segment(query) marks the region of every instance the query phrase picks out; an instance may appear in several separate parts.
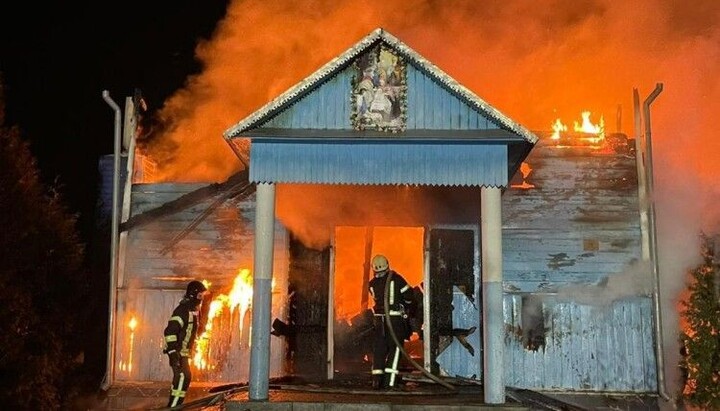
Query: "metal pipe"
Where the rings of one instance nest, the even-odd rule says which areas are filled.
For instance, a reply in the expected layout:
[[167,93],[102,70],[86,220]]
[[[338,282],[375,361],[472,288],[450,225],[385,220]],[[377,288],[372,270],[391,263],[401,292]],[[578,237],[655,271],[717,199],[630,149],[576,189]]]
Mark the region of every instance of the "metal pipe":
[[635,145],[636,155],[636,163],[638,183],[638,192],[641,234],[641,251],[642,261],[646,262],[650,261],[649,243],[648,202],[647,195],[648,193],[646,185],[646,167],[645,162],[646,154],[645,145],[643,141],[642,119],[639,94],[637,88],[633,88],[634,119]]
[[120,163],[121,129],[121,112],[119,107],[110,96],[108,90],[103,90],[102,96],[106,103],[113,109],[115,114],[114,129],[114,166],[113,175],[111,241],[110,272],[109,288],[108,311],[107,357],[105,378],[104,376],[101,388],[106,391],[113,383],[114,348],[115,315],[116,295],[117,259],[119,222],[118,224]]
[[654,197],[651,129],[650,112],[650,105],[660,93],[663,89],[663,83],[657,83],[655,89],[645,100],[643,106],[643,111],[645,127],[646,173],[646,185],[648,194],[649,206],[649,239],[650,245],[649,249],[654,277],[653,286],[653,297],[654,301],[656,341],[656,353],[658,388],[658,392],[661,397],[667,401],[672,400],[667,393],[665,385],[663,343],[662,320],[660,298],[660,286],[659,265],[657,253],[657,234],[655,214],[655,201]]

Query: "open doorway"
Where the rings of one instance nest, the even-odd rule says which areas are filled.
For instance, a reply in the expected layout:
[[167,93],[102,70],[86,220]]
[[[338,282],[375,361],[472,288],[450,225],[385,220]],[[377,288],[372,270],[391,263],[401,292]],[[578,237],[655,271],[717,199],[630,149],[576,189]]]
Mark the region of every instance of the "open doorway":
[[[403,276],[412,287],[421,286],[424,276],[424,227],[414,227],[377,226],[373,227],[337,226],[334,231],[331,265],[329,297],[328,324],[332,325],[328,330],[328,378],[332,379],[337,374],[357,374],[369,372],[371,363],[372,337],[372,311],[373,301],[369,298],[368,283],[371,277],[370,260],[376,254],[383,254],[388,258],[391,268]],[[406,352],[417,362],[422,364],[423,348],[421,335],[414,333],[404,347]]]

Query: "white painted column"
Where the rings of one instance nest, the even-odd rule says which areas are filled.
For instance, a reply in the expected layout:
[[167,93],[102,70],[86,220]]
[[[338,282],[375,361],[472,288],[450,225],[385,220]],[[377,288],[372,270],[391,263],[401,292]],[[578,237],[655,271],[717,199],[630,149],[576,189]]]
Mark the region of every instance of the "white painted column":
[[489,187],[481,187],[481,225],[482,273],[483,323],[483,367],[484,401],[489,404],[500,404],[505,403],[504,361],[504,332],[502,274],[502,241],[501,188]]
[[257,184],[256,193],[256,206],[254,250],[253,288],[252,311],[252,327],[249,378],[249,400],[267,400],[269,396],[269,382],[271,306],[271,289],[273,266],[274,236],[275,204],[275,185],[266,183]]

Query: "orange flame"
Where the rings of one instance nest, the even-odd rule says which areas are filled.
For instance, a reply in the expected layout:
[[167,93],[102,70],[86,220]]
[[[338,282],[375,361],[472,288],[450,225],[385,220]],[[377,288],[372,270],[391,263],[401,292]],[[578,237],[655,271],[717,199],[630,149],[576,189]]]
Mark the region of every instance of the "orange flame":
[[[604,116],[600,116],[599,122],[595,124],[591,121],[590,117],[592,113],[586,110],[581,112],[582,122],[574,121],[573,131],[582,135],[579,139],[590,143],[591,144],[599,144],[604,142],[605,136]],[[559,140],[563,137],[563,133],[567,131],[568,127],[562,122],[560,118],[557,118],[551,126],[553,131],[550,139]]]
[[582,117],[582,124],[574,123],[574,131],[579,132],[596,135],[589,140],[596,143],[604,139],[604,120],[603,116],[601,116],[598,124],[593,124],[590,120],[591,111],[584,111],[581,113]]
[[535,188],[534,184],[528,182],[528,178],[533,169],[530,166],[527,162],[522,162],[519,170],[522,176],[522,183],[518,184],[512,184],[511,187],[516,188],[526,189]]
[[128,361],[128,372],[132,371],[133,356],[134,346],[134,335],[135,329],[138,323],[138,322],[134,315],[129,322],[128,325],[131,331],[130,338],[130,345]]
[[129,342],[128,347],[128,358],[127,362],[120,359],[118,366],[121,371],[125,371],[131,374],[132,368],[133,359],[134,343],[134,333],[136,328],[138,324],[138,321],[135,316],[132,316],[127,325],[130,330]]
[[560,139],[560,133],[566,131],[567,131],[567,126],[562,123],[560,119],[561,118],[557,118],[552,125],[553,135],[552,133],[551,138],[556,140]]
[[[214,321],[221,318],[225,312],[229,312],[230,317],[237,309],[239,312],[238,328],[242,334],[244,326],[244,319],[252,307],[253,285],[253,278],[250,270],[246,268],[240,268],[234,280],[232,288],[228,294],[221,294],[215,297],[209,304],[204,328],[196,341],[194,357],[192,361],[196,368],[203,370],[214,369],[215,365],[210,362],[210,344],[213,334],[213,325]],[[275,279],[273,279],[271,287],[274,288]]]

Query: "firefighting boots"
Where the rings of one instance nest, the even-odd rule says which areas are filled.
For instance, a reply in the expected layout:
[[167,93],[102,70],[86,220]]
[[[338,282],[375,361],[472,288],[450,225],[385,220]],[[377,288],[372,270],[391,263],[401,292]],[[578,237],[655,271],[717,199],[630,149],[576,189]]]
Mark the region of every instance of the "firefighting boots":
[[403,382],[402,378],[400,374],[395,374],[394,376],[388,375],[385,376],[385,385],[386,389],[393,390],[402,390]]
[[385,386],[384,375],[373,375],[372,378],[372,388],[375,390],[381,390],[385,388]]

